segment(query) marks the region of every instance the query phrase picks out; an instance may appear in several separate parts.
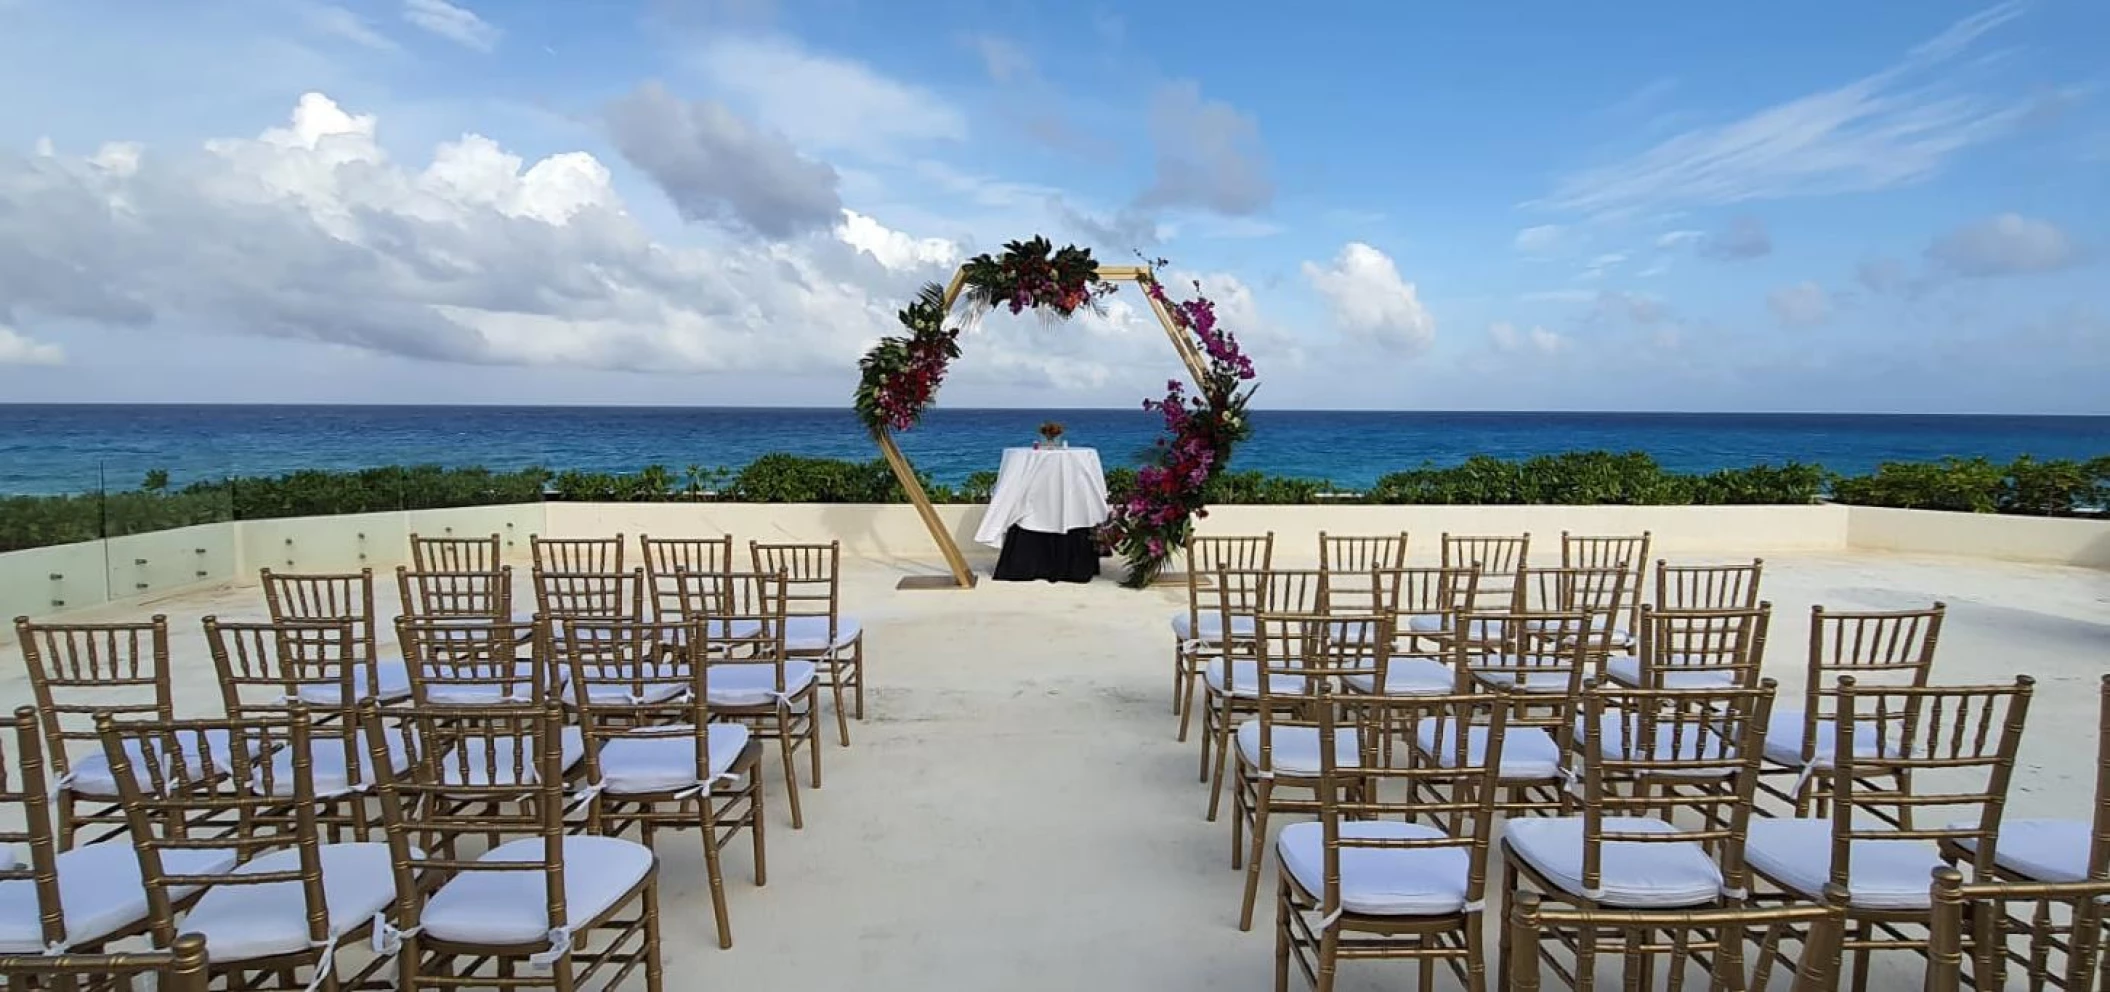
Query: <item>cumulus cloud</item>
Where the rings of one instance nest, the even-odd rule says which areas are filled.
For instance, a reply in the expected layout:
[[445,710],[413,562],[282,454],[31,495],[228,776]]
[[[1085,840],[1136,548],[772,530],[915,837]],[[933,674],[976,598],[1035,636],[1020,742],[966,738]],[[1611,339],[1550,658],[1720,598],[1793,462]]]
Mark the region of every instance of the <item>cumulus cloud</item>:
[[1387,348],[1418,352],[1434,341],[1435,321],[1419,300],[1415,284],[1402,280],[1391,257],[1366,243],[1354,242],[1345,245],[1330,267],[1306,261],[1301,269],[1314,289],[1326,300],[1344,330],[1370,339]]
[[1541,326],[1532,326],[1527,331],[1507,322],[1497,322],[1489,326],[1489,334],[1492,345],[1497,351],[1505,353],[1531,353],[1548,356],[1557,354],[1567,347],[1566,339],[1560,334],[1547,330]]
[[1706,257],[1726,261],[1748,260],[1765,256],[1771,253],[1773,247],[1768,230],[1762,222],[1753,217],[1740,217],[1731,222],[1728,227],[1701,240],[1699,252]]
[[1945,270],[1959,276],[1982,277],[2055,271],[2078,262],[2080,254],[2070,237],[2053,223],[2006,212],[1956,229],[1934,241],[1927,249],[1928,259]]
[[1136,202],[1142,208],[1192,207],[1229,215],[1245,215],[1259,212],[1272,202],[1275,190],[1256,120],[1223,101],[1204,99],[1196,82],[1182,81],[1161,86],[1151,101],[1150,131],[1156,155],[1155,180]]
[[654,180],[688,220],[731,220],[770,237],[782,238],[834,225],[842,212],[836,171],[830,165],[804,157],[783,135],[763,130],[714,101],[682,101],[656,83],[648,83],[610,105],[606,116],[611,139],[625,157]]
[[1515,237],[1513,243],[1515,250],[1525,254],[1543,254],[1555,248],[1561,242],[1564,230],[1561,226],[1548,224],[1530,227],[1520,230]]
[[918,238],[887,228],[871,217],[845,209],[842,223],[837,232],[840,239],[851,246],[872,256],[890,270],[916,270],[932,266],[949,267],[957,265],[961,255],[959,245],[941,238]]
[[1606,216],[1761,200],[1892,188],[1929,179],[1955,154],[2003,135],[2025,122],[2037,107],[2031,102],[2003,103],[1951,90],[1952,63],[1978,39],[2023,13],[2022,3],[2002,3],[1958,21],[1892,65],[1854,81],[1759,110],[1741,119],[1680,133],[1627,160],[1582,171],[1559,180],[1543,206]]
[[488,52],[494,49],[501,35],[501,31],[468,8],[443,0],[403,0],[402,13],[406,21],[437,36],[475,50]]
[[1831,314],[1831,302],[1825,290],[1815,282],[1804,282],[1778,288],[1769,293],[1767,299],[1768,307],[1780,322],[1789,326],[1811,326],[1825,321]]
[[65,363],[64,350],[58,345],[40,342],[24,335],[4,325],[0,325],[0,366],[15,365],[57,365]]

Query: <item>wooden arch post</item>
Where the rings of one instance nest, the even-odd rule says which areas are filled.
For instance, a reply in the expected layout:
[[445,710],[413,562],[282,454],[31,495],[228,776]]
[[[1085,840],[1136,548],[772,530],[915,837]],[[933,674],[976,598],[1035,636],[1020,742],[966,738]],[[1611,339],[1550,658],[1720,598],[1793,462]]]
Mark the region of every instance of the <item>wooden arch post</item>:
[[[945,559],[950,576],[911,576],[900,580],[897,589],[972,588],[977,580],[957,543],[945,527],[913,469],[888,429],[881,427],[873,431],[874,438],[888,464]],[[1161,301],[1146,292],[1145,298],[1198,390],[1204,385],[1207,365],[1204,358]],[[1101,282],[1142,284],[1152,276],[1146,266],[1098,266],[1096,271]],[[967,269],[961,268],[947,285],[941,308],[950,314],[964,288]]]

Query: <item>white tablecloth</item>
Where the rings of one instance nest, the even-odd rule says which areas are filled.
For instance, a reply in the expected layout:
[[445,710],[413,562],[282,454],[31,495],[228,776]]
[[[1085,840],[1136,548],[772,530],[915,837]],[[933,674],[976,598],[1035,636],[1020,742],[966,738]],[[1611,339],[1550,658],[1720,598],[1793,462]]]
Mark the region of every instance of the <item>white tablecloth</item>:
[[1030,531],[1061,534],[1080,527],[1096,527],[1109,517],[1105,478],[1097,451],[1091,448],[1040,449],[1009,448],[1004,451],[998,477],[987,512],[976,534],[976,542],[999,549],[1009,528],[1015,525]]

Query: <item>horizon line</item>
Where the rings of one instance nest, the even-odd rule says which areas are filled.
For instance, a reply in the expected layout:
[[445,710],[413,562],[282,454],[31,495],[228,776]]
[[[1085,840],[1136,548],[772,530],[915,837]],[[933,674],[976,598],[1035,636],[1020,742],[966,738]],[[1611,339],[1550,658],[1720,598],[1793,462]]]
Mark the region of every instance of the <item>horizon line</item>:
[[[480,409],[691,411],[739,411],[852,412],[849,407],[783,404],[707,405],[629,403],[546,403],[532,404],[499,402],[430,403],[382,401],[357,402],[181,401],[79,401],[53,402],[0,400],[0,410],[19,408],[153,408]],[[1277,408],[1261,407],[1255,413],[1287,413],[1534,416],[1731,416],[1966,417],[2110,419],[2110,413],[2006,412],[1992,411],[1751,410],[1662,410],[1574,409],[1552,410],[1423,409],[1333,407]],[[1051,413],[1084,412],[1096,413],[1131,412],[1142,416],[1147,412],[1132,406],[932,406],[933,414],[1042,411]]]

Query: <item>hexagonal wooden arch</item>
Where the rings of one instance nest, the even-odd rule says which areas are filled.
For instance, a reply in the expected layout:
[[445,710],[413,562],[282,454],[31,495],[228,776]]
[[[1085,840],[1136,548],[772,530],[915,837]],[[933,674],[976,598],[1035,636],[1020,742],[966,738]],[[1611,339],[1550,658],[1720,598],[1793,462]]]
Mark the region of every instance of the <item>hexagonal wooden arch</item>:
[[[873,431],[876,443],[946,561],[949,576],[913,576],[902,579],[897,589],[972,588],[977,581],[957,543],[945,528],[907,458],[899,448],[888,429],[882,427]],[[1145,291],[1144,295],[1197,388],[1203,386],[1207,366],[1203,356],[1163,303]],[[1127,282],[1141,285],[1153,277],[1150,269],[1143,266],[1100,266],[1095,269],[1101,281],[1111,283]],[[964,267],[951,278],[943,297],[943,311],[952,312],[965,285],[966,271]]]

